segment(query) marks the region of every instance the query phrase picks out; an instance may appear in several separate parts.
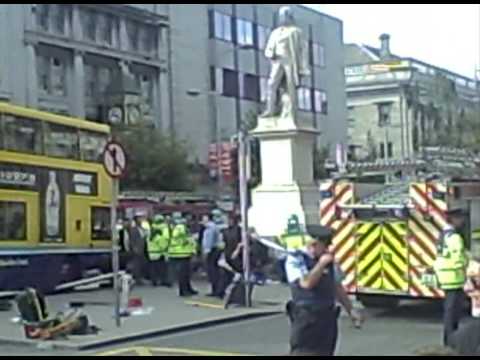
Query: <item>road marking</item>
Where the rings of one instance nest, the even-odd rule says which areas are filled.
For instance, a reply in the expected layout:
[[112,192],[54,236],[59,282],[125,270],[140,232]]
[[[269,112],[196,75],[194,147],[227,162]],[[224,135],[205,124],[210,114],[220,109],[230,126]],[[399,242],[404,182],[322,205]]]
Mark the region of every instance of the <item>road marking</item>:
[[152,351],[151,353],[151,348],[143,347],[139,347],[135,349],[136,353],[140,356],[153,356]]
[[133,347],[131,348],[123,348],[112,350],[106,352],[95,354],[95,356],[114,356],[127,352],[136,352],[136,349],[138,348]]
[[208,356],[255,356],[250,354],[233,353],[223,352],[204,350],[186,349],[182,348],[148,348],[152,351],[157,352],[165,352],[172,353],[189,355]]
[[136,354],[136,356],[157,356],[153,353],[180,354],[185,355],[208,356],[253,356],[255,355],[248,354],[234,353],[214,351],[204,350],[189,349],[179,348],[169,348],[141,347],[132,347],[130,348],[125,348],[117,349],[94,355],[97,356],[117,356],[124,353],[132,352]]
[[219,309],[225,309],[224,305],[207,303],[202,302],[186,301],[185,304],[202,307],[212,308]]

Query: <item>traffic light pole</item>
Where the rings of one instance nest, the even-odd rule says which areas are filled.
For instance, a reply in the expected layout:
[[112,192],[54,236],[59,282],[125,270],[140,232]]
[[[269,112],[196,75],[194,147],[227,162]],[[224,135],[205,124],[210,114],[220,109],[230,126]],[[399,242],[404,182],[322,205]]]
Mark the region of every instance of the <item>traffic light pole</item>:
[[247,183],[246,154],[246,141],[247,133],[242,129],[240,129],[238,139],[239,148],[238,151],[239,185],[241,220],[241,231],[243,247],[243,268],[244,274],[245,296],[245,301],[246,307],[251,307],[250,288],[251,269],[250,266],[250,245],[248,233],[248,218],[247,213],[248,209],[247,200],[247,194],[248,190]]

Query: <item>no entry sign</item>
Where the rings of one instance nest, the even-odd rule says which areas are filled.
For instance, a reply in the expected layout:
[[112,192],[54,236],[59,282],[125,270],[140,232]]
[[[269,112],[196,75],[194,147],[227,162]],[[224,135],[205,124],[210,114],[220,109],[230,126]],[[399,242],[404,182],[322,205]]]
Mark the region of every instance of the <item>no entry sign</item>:
[[127,160],[126,154],[122,146],[118,143],[111,141],[106,144],[103,154],[103,162],[106,172],[113,178],[118,178],[123,176],[126,170]]

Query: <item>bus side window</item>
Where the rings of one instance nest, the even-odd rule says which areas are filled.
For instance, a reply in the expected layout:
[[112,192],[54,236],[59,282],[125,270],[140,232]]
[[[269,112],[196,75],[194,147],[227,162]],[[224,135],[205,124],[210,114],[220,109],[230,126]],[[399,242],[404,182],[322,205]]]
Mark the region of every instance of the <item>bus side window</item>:
[[87,131],[80,131],[80,146],[81,158],[83,161],[94,162],[102,162],[102,152],[107,142],[107,139],[105,135],[97,134],[93,132]]
[[91,207],[91,234],[92,240],[111,240],[111,228],[110,224],[111,218],[111,211],[110,207]]
[[27,228],[26,209],[26,204],[21,202],[16,202],[2,201],[0,204],[0,240],[7,241],[23,241],[27,240],[26,233]]
[[45,126],[45,144],[46,154],[49,156],[58,157],[75,160],[80,158],[79,150],[78,146],[79,142],[77,129],[59,125],[46,123]]
[[42,138],[41,123],[30,119],[22,118],[7,114],[3,114],[2,120],[4,133],[4,143],[5,149],[15,151],[37,154],[42,154]]

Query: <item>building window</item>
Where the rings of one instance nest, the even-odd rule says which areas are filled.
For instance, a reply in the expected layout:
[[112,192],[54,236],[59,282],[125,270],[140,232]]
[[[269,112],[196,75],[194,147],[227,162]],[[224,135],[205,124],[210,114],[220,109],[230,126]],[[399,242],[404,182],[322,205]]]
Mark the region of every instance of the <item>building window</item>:
[[266,77],[261,77],[259,78],[260,96],[260,102],[264,103],[265,102],[267,101],[268,83],[268,78]]
[[239,83],[238,76],[237,72],[227,69],[223,69],[223,90],[222,95],[227,96],[234,97],[238,97],[239,95]]
[[241,19],[237,19],[237,33],[236,31],[237,39],[237,43],[241,45],[252,45],[252,47],[254,42],[253,39],[253,24],[249,21]]
[[37,4],[36,13],[37,24],[40,29],[44,31],[48,31],[49,29],[49,22],[50,6],[52,5],[46,4]]
[[232,20],[231,16],[223,14],[218,12],[214,12],[214,37],[221,40],[232,41]]
[[223,94],[223,69],[219,68],[211,67],[210,70],[210,82],[211,80],[210,86],[210,90],[219,94]]
[[264,50],[268,40],[269,35],[271,30],[268,28],[261,25],[257,25],[257,48],[260,50]]
[[327,96],[326,92],[325,92],[321,90],[314,90],[314,111],[317,113],[325,114],[325,116],[328,112],[328,107]]
[[23,241],[27,240],[26,232],[27,226],[27,217],[26,204],[22,202],[0,201],[0,241]]
[[388,154],[388,157],[391,158],[393,157],[393,145],[391,141],[390,143],[389,141],[387,150]]
[[129,21],[131,22],[127,22],[127,32],[129,43],[129,50],[132,51],[138,51],[139,47],[139,26],[138,22],[134,21]]
[[54,57],[51,59],[52,77],[52,81],[51,79],[52,85],[51,94],[55,96],[66,96],[66,68],[65,63],[58,58]]
[[135,74],[135,78],[137,85],[140,90],[140,96],[142,101],[141,104],[143,114],[150,114],[150,111],[153,105],[153,87],[154,83],[152,74],[142,73]]
[[46,95],[63,96],[67,96],[66,75],[66,65],[64,61],[57,57],[53,57],[38,55],[37,58],[37,67],[38,85],[40,92]]
[[323,46],[317,43],[312,43],[312,48],[311,46],[312,52],[312,64],[316,66],[323,67],[325,66],[325,51]]
[[107,89],[111,82],[113,77],[113,70],[107,67],[99,67],[97,70],[98,85],[99,91],[101,94],[105,94],[107,90]]
[[48,58],[43,56],[37,56],[37,69],[38,83],[38,87],[41,93],[46,94],[48,94],[50,86],[50,71]]
[[85,96],[90,99],[94,98],[98,96],[103,96],[106,92],[113,78],[115,70],[110,67],[92,64],[86,63],[84,69],[85,92]]
[[311,111],[312,109],[311,89],[305,87],[301,87],[297,89],[298,107],[299,110],[307,111]]
[[382,142],[380,145],[380,158],[383,159],[385,158],[385,152],[384,145]]
[[94,66],[89,64],[85,64],[84,70],[85,90],[85,96],[88,98],[92,98],[95,96],[96,78],[96,70]]
[[91,10],[85,10],[82,17],[82,20],[84,39],[95,42],[96,41],[97,23],[97,14],[95,11]]
[[149,26],[145,26],[141,28],[140,33],[140,41],[141,51],[147,53],[151,53],[154,51],[155,45],[156,36],[155,32],[155,28]]
[[101,43],[105,45],[109,45],[109,46],[113,45],[113,34],[115,21],[113,15],[107,14],[99,14],[98,18],[99,38]]
[[260,93],[258,76],[251,74],[240,74],[241,84],[240,91],[240,95],[242,99],[258,102],[260,97]]
[[65,34],[65,29],[66,13],[65,5],[52,5],[51,12],[52,10],[52,18],[54,27],[54,31],[59,34]]

